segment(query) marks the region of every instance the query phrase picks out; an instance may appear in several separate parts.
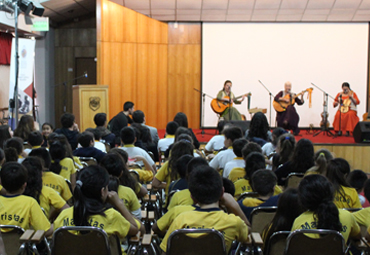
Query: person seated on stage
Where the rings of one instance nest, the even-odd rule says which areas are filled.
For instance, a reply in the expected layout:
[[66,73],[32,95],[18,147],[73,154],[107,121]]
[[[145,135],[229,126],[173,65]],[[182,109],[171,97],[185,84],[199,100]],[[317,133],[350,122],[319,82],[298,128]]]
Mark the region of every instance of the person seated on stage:
[[158,151],[161,152],[165,152],[168,148],[170,145],[174,143],[175,135],[176,131],[179,126],[176,121],[170,121],[172,122],[168,122],[166,126],[166,133],[165,138],[159,140],[158,145]]
[[134,103],[128,101],[124,103],[122,112],[120,112],[116,115],[109,121],[108,126],[109,130],[115,135],[115,144],[119,146],[121,142],[120,137],[120,133],[121,129],[128,126],[128,123],[133,123],[133,122],[129,116],[133,114],[134,110]]
[[350,171],[350,167],[348,163],[345,159],[339,158],[334,159],[330,160],[327,166],[327,174],[326,176],[333,185],[334,189],[334,203],[339,209],[344,208],[362,208],[358,195],[356,190],[350,186],[346,179]]
[[249,142],[242,148],[241,152],[243,159],[244,163],[244,167],[240,168],[233,168],[229,174],[228,177],[229,181],[230,179],[234,184],[237,180],[242,179],[243,179],[246,174],[245,167],[245,162],[250,153],[255,152],[262,153],[261,146],[256,143],[252,142]]
[[266,116],[262,112],[258,112],[253,115],[253,116],[251,120],[249,129],[245,131],[245,136],[247,140],[258,143],[261,147],[268,142],[272,141],[272,136],[268,122]]
[[31,132],[36,130],[34,123],[35,124],[33,117],[29,115],[23,115],[20,119],[20,120],[17,127],[14,131],[14,135],[15,137],[19,137],[23,139],[23,141],[27,142],[28,141],[28,137]]
[[[150,164],[151,168],[150,170],[154,173],[156,169],[156,167],[155,163],[148,153],[144,150],[141,148],[133,146],[136,140],[136,137],[134,128],[130,127],[125,127],[121,130],[120,134],[121,140],[124,146],[119,149],[121,149],[127,152],[129,157],[129,161],[131,161],[131,159],[136,157],[139,156],[143,157]],[[141,166],[145,166],[145,165],[143,161],[140,160],[135,162]]]
[[284,134],[279,137],[276,149],[276,154],[273,156],[272,161],[272,170],[275,170],[290,160],[292,154],[293,154],[296,143],[294,136],[289,133],[285,133],[287,134]]
[[[12,155],[14,150],[10,149],[13,148],[17,153],[17,161],[18,163],[22,163],[22,162],[26,156],[27,156],[25,152],[24,153],[23,140],[19,137],[13,137],[5,141],[4,145],[4,149],[6,156],[8,151],[9,151]],[[8,157],[6,157],[6,161],[9,162]]]
[[314,156],[315,165],[306,171],[305,175],[316,174],[320,174],[324,176],[326,176],[327,170],[327,162],[333,159],[333,155],[332,154],[329,150],[325,149],[321,149],[317,151]]
[[305,211],[295,219],[291,231],[299,229],[325,229],[339,231],[343,236],[345,243],[347,243],[348,239],[357,239],[361,238],[361,231],[352,214],[346,210],[339,210],[333,202],[334,194],[332,184],[324,176],[318,175],[310,175],[303,178],[300,183],[298,189],[299,199],[303,208]]
[[368,179],[368,177],[366,173],[361,170],[357,169],[355,169],[348,174],[347,179],[347,180],[351,187],[355,188],[358,194],[361,204],[363,208],[368,207],[369,207],[369,202],[364,195],[364,184]]
[[159,138],[157,128],[146,125],[146,118],[144,114],[141,110],[137,110],[132,114],[133,122],[136,123],[137,123],[148,128],[149,128],[153,143],[157,145],[159,140]]
[[307,139],[302,139],[298,141],[290,160],[275,170],[275,173],[278,179],[278,185],[285,186],[285,181],[290,173],[306,173],[307,170],[314,166],[314,150],[313,145],[311,141]]
[[31,145],[32,148],[30,149],[28,148],[24,149],[24,151],[27,155],[34,149],[40,148],[43,142],[43,137],[41,133],[42,132],[37,131],[33,131],[29,134],[28,139],[28,144]]
[[[354,211],[353,215],[355,218],[357,223],[361,226],[361,225],[366,227],[366,228],[370,227],[370,207],[367,207],[363,209],[355,212]],[[364,195],[367,201],[370,201],[370,180],[366,180],[363,187],[364,193]]]
[[176,168],[178,173],[180,177],[181,178],[177,180],[172,182],[171,183],[169,187],[169,193],[171,193],[171,191],[179,190],[180,191],[188,188],[188,185],[186,177],[187,175],[187,168],[188,164],[194,157],[191,155],[184,155],[180,157],[176,163]]
[[70,145],[71,145],[72,151],[76,149],[78,144],[77,138],[78,140],[79,130],[77,124],[76,122],[75,124],[75,118],[74,114],[66,113],[61,116],[61,122],[62,128],[58,129],[55,130],[55,133],[62,134],[66,137]]
[[226,164],[234,158],[236,157],[235,152],[234,154],[232,145],[235,140],[242,137],[243,136],[242,131],[239,127],[233,126],[230,127],[226,129],[225,129],[223,133],[225,137],[224,145],[227,149],[218,153],[211,161],[209,164],[212,167],[216,170],[219,171],[224,169]]
[[94,147],[95,142],[93,133],[86,131],[82,133],[81,133],[78,138],[78,142],[82,147],[75,150],[73,153],[74,156],[83,157],[91,157],[95,158],[98,163],[100,162],[102,158],[106,155],[106,153]]
[[106,113],[97,113],[94,117],[94,122],[96,126],[97,127],[95,128],[101,132],[101,137],[106,143],[110,144],[110,147],[113,148],[115,147],[115,139],[116,137],[114,133],[113,133],[108,129],[107,128],[107,118]]
[[219,121],[217,125],[217,129],[219,134],[212,137],[207,144],[206,143],[205,150],[208,152],[217,152],[224,148],[224,146],[225,136],[222,134],[225,129],[231,125],[231,124],[224,121]]
[[[291,93],[292,84],[289,81],[285,83],[284,87],[284,91],[281,91],[275,96],[274,101],[287,103],[289,104],[285,111],[279,112],[277,112],[276,121],[277,119],[277,126],[288,130],[292,130],[294,135],[298,135],[300,131],[298,127],[299,120],[299,116],[296,111],[295,107],[291,103],[291,98],[295,95]],[[300,100],[299,97],[295,98],[295,102],[299,105],[302,105],[304,102],[303,95],[302,93]]]
[[335,116],[333,124],[334,131],[341,135],[345,131],[347,137],[352,132],[359,121],[357,114],[357,106],[360,102],[355,92],[350,89],[350,84],[345,81],[342,85],[343,92],[338,93],[334,101],[333,106],[335,107],[340,106]]
[[[239,101],[235,99],[235,95],[231,91],[232,83],[229,79],[224,82],[224,86],[223,88],[217,95],[217,100],[224,101],[224,102],[233,104],[233,103],[237,104],[241,104],[244,100],[246,96],[242,96],[242,99]],[[235,107],[232,106],[227,108],[226,109],[221,115],[222,118],[227,121],[230,120],[242,120],[241,114],[239,112]],[[227,97],[229,98],[224,98]]]
[[237,156],[232,160],[226,163],[223,173],[223,177],[227,179],[229,175],[234,168],[240,168],[244,170],[245,164],[244,158],[242,156],[242,149],[248,144],[248,140],[247,140],[244,138],[239,138],[234,141],[232,145],[234,154]]
[[[234,240],[241,242],[245,242],[248,241],[248,227],[249,223],[245,216],[230,194],[224,193],[222,180],[219,174],[210,167],[201,167],[194,169],[189,178],[189,189],[195,203],[198,203],[200,208],[193,211],[184,212],[177,216],[168,230],[160,246],[165,253],[167,249],[167,243],[169,235],[175,230],[185,228],[211,228],[222,232],[225,240],[227,254],[230,251],[231,245]],[[231,214],[227,214],[223,210],[219,209],[220,204],[226,207]]]
[[175,116],[173,120],[174,121],[178,123],[180,129],[180,127],[182,127],[187,129],[190,131],[193,142],[194,148],[199,150],[200,144],[191,128],[188,127],[188,119],[185,113],[181,112],[178,112]]
[[265,169],[260,169],[253,173],[251,180],[251,184],[253,188],[253,191],[258,193],[258,197],[247,197],[243,200],[239,200],[238,203],[245,215],[250,221],[250,215],[254,208],[258,207],[271,206],[276,206],[280,195],[274,195],[275,189],[274,191],[277,181],[276,175],[272,171]]
[[[236,200],[242,193],[249,192],[255,192],[250,182],[252,176],[256,171],[261,169],[265,169],[265,160],[264,156],[260,153],[256,152],[251,152],[253,153],[250,153],[246,160],[245,172],[246,172],[244,178],[238,180],[234,183],[235,189],[235,194],[234,196]],[[277,195],[283,192],[282,191],[278,186],[275,186],[274,191],[274,195]]]
[[97,129],[92,128],[88,128],[84,131],[92,133],[94,138],[94,147],[99,150],[105,153],[107,152],[106,149],[106,147],[104,143],[100,141],[101,139],[101,132]]
[[54,129],[52,124],[45,122],[44,124],[43,122],[42,128],[43,142],[41,146],[44,147],[48,147],[48,138],[50,134],[54,132]]

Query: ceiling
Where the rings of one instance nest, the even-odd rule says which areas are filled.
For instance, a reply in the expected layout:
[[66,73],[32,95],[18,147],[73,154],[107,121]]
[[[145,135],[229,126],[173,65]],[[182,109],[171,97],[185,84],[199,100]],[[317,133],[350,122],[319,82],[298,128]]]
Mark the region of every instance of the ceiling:
[[[370,0],[110,0],[158,20],[165,21],[197,21],[238,22],[348,22],[366,22],[370,21]],[[53,21],[58,22],[74,18],[95,12],[95,0],[40,0],[41,4],[45,7],[45,12],[44,16],[49,16]]]

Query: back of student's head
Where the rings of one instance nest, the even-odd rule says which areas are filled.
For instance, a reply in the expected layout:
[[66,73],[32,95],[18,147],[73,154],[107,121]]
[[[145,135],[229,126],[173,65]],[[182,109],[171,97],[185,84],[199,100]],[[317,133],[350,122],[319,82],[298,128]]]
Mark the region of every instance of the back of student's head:
[[19,156],[23,151],[23,142],[22,138],[17,137],[13,137],[5,141],[4,145],[4,149],[11,148],[15,148]]
[[191,131],[187,128],[179,126],[176,131],[175,134],[175,141],[178,141],[180,135],[185,134],[190,136],[190,137],[192,136]]
[[5,158],[5,162],[17,162],[19,157],[18,154],[17,150],[15,148],[9,147],[11,148],[5,148],[4,150]]
[[336,191],[340,190],[341,186],[350,187],[349,183],[347,181],[347,177],[350,172],[350,167],[348,163],[345,159],[340,158],[336,158],[329,161],[327,167],[327,177],[333,184],[335,192]]
[[370,201],[370,180],[368,180],[370,179],[366,180],[363,187],[364,191],[364,194],[367,200]]
[[321,174],[326,175],[327,165],[328,161],[332,159],[333,159],[333,157],[330,151],[326,149],[319,149],[314,155],[314,159],[316,166],[315,172],[316,171]]
[[172,147],[170,153],[169,161],[168,163],[168,167],[170,170],[170,174],[171,180],[176,180],[177,178],[178,172],[176,164],[179,158],[184,155],[188,155],[193,156],[193,150],[194,148],[191,142],[189,142],[181,140],[182,141],[175,142]]
[[128,144],[133,144],[135,140],[136,134],[135,135],[135,130],[131,127],[125,127],[121,129],[120,134],[121,139],[123,143],[123,144],[127,145]]
[[28,156],[22,163],[23,167],[24,165],[27,170],[28,175],[27,184],[27,185],[23,194],[26,195],[30,196],[36,199],[39,204],[40,202],[40,198],[42,187],[43,189],[42,176],[43,164],[40,158],[33,156]]
[[315,175],[309,175],[303,178],[300,183],[298,189],[299,198],[301,203],[304,210],[308,210],[312,212],[315,216],[318,222],[316,229],[329,229],[339,231],[341,232],[342,226],[339,220],[339,214],[338,209],[333,202],[334,196],[334,191],[333,186],[328,179],[321,175]]
[[185,133],[181,134],[175,137],[175,142],[182,141],[188,142],[192,144],[193,144],[193,140],[191,136],[187,134],[183,134]]
[[235,188],[234,183],[230,180],[226,178],[222,178],[224,191],[225,193],[229,193],[230,194],[234,197],[235,193]]
[[177,171],[180,177],[180,178],[185,179],[186,177],[188,163],[193,159],[193,156],[191,155],[184,155],[180,157],[175,164],[176,166]]
[[245,170],[246,172],[245,179],[251,180],[251,178],[254,172],[260,169],[265,169],[266,165],[265,160],[265,158],[262,153],[257,152],[253,152],[249,154],[245,161]]
[[102,193],[103,189],[107,189],[109,181],[109,175],[107,171],[103,168],[96,165],[92,165],[85,168],[81,172],[77,181],[76,182],[76,186],[74,192],[74,199],[75,199],[73,212],[74,224],[76,226],[91,226],[88,222],[88,218],[92,215],[101,215],[105,216],[104,212],[105,208],[105,202]]
[[193,157],[189,162],[187,166],[186,175],[187,175],[187,179],[189,179],[189,177],[192,171],[196,168],[200,166],[209,166],[207,160],[201,157]]
[[289,133],[287,133],[282,135],[281,135],[278,140],[278,146],[277,150],[280,156],[279,163],[282,164],[283,164],[290,160],[291,156],[293,154],[296,142],[294,136]]
[[90,147],[91,143],[94,142],[94,137],[93,133],[86,131],[78,135],[78,143],[84,148]]
[[106,113],[97,113],[94,117],[94,122],[97,127],[99,127],[104,126],[107,120]]
[[229,127],[223,131],[224,136],[225,134],[225,139],[231,139],[229,140],[233,141],[237,139],[243,137],[242,131],[241,128],[240,128],[236,126],[231,126]]
[[280,127],[277,128],[275,128],[272,133],[272,144],[275,146],[277,146],[278,140],[280,136],[288,132],[284,129]]
[[62,167],[60,164],[60,161],[63,160],[66,156],[66,151],[63,145],[59,142],[53,142],[50,146],[49,151],[52,161],[52,162],[50,166],[50,171],[54,172],[56,174],[60,174]]
[[128,153],[125,151],[119,148],[113,148],[109,150],[108,154],[116,154],[120,156],[121,156],[124,161],[124,163],[125,165],[128,161]]
[[244,138],[239,138],[235,140],[234,141],[232,145],[234,154],[238,157],[242,157],[242,149],[248,144],[248,140],[247,140]]
[[179,126],[177,122],[173,121],[171,121],[167,123],[166,128],[166,133],[169,135],[175,135],[176,131]]
[[266,116],[262,112],[258,112],[254,114],[251,120],[247,139],[255,137],[263,139],[267,142],[268,138],[267,132],[270,130],[269,125]]
[[28,177],[26,168],[22,165],[18,163],[14,162],[8,162],[3,165],[3,166],[0,172],[1,183],[7,192],[12,193],[19,191],[26,182]]
[[75,116],[72,114],[68,113],[64,113],[61,117],[60,122],[61,120],[61,124],[63,128],[71,128],[73,125],[75,120]]
[[262,149],[260,145],[254,142],[250,142],[246,144],[242,149],[242,156],[245,160],[249,155],[250,153],[255,152],[262,153]]
[[275,174],[271,170],[261,169],[253,173],[252,177],[251,178],[251,184],[253,188],[253,190],[262,196],[266,196],[270,194],[272,195],[274,192],[274,186],[275,188],[277,182],[277,178]]
[[93,134],[94,140],[99,141],[101,138],[101,133],[99,129],[95,128],[87,128],[85,131],[89,132]]
[[43,137],[41,133],[42,132],[36,131],[32,131],[28,136],[28,143],[32,146],[41,146],[41,145],[43,142]]
[[57,141],[61,143],[62,143],[66,150],[66,156],[72,159],[73,159],[73,155],[71,146],[68,140],[64,134],[60,134],[53,132],[55,133],[51,133],[48,138],[48,143],[50,146],[53,142]]
[[297,142],[297,143],[293,153],[291,163],[292,161],[292,166],[295,172],[305,173],[308,169],[314,166],[314,149],[313,145],[311,141],[307,139],[302,139]]
[[228,123],[226,121],[222,120],[218,122],[217,127],[218,132],[220,135],[223,131],[228,125]]
[[138,124],[144,123],[145,115],[143,112],[144,111],[138,110],[137,110],[132,114],[132,118],[135,123],[140,123]]
[[222,179],[219,173],[211,167],[207,166],[199,166],[192,171],[189,177],[189,182],[188,184],[189,190],[192,196],[198,203],[203,205],[210,204],[217,202],[221,197],[223,193],[223,184]]
[[347,181],[350,185],[350,186],[354,188],[359,192],[363,189],[364,185],[368,178],[366,173],[361,170],[357,169],[350,172],[347,177]]
[[128,101],[124,103],[123,108],[124,111],[127,111],[133,107],[134,107],[134,103],[130,101]]
[[110,191],[114,191],[118,193],[118,189],[120,184],[119,179],[117,177],[110,175],[108,187],[109,192]]
[[44,148],[36,148],[38,149],[33,149],[29,154],[29,156],[34,156],[40,158],[42,161],[44,169],[49,169],[51,164],[51,157],[49,151]]
[[174,121],[178,123],[179,127],[189,128],[188,127],[188,120],[186,114],[182,112],[178,112],[175,116],[173,120]]

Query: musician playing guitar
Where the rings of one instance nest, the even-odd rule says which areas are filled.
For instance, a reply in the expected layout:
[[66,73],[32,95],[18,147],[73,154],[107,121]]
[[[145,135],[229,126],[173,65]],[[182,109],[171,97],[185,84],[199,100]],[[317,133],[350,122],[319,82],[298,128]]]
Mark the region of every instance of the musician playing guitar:
[[289,83],[289,81],[285,83],[284,87],[284,91],[281,91],[275,96],[274,101],[278,102],[279,103],[284,103],[288,104],[286,108],[282,111],[281,112],[277,111],[277,117],[276,115],[277,122],[277,126],[288,130],[292,130],[294,135],[298,135],[300,131],[298,127],[299,119],[299,117],[294,106],[295,101],[298,105],[302,105],[304,103],[303,94],[301,94],[300,100],[297,96],[294,100],[294,95],[291,91],[292,86],[290,81]]
[[[335,107],[340,106],[335,116],[333,124],[334,130],[337,132],[342,131],[342,132],[346,131],[346,136],[349,136],[351,131],[352,133],[359,120],[357,113],[357,106],[360,102],[355,92],[350,89],[349,83],[345,82],[342,85],[343,92],[338,93],[334,101],[333,106]],[[339,125],[339,116],[341,120],[341,125]]]
[[[230,98],[231,100],[231,104],[235,103],[236,104],[240,104],[244,100],[245,96],[242,96],[241,100],[239,101],[235,99],[235,95],[231,92],[232,83],[230,80],[226,80],[224,84],[224,88],[217,94],[217,100],[226,102],[230,103]],[[242,119],[241,115],[237,109],[232,106],[231,107],[227,107],[227,108],[221,115],[226,121],[231,120],[242,120]]]

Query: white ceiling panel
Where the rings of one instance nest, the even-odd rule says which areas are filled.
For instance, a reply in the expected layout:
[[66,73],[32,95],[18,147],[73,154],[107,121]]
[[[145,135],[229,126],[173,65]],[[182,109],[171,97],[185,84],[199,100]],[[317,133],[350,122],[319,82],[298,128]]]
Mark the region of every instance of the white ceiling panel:
[[214,9],[223,10],[227,9],[228,4],[228,0],[203,0],[202,8],[205,9]]
[[328,15],[331,11],[331,9],[320,9],[318,10],[306,9],[305,12],[306,15]]
[[253,8],[258,9],[279,9],[280,5],[282,0],[256,0],[255,7]]
[[280,9],[278,13],[280,15],[302,15],[304,13],[304,9]]
[[356,13],[356,15],[370,15],[370,10],[358,10]]
[[150,0],[125,0],[124,2],[126,7],[127,7],[134,10],[139,9],[150,9]]
[[282,0],[282,2],[280,8],[283,9],[305,9],[307,5],[308,1],[309,0]]
[[242,15],[234,14],[232,15],[227,15],[226,20],[227,21],[250,21],[251,17],[251,14],[247,15]]
[[370,9],[370,0],[362,0],[361,5],[360,4],[359,9]]
[[270,15],[275,16],[278,12],[278,10],[276,9],[272,10],[255,10],[253,11],[253,15]]
[[201,14],[201,10],[200,9],[198,10],[189,10],[181,9],[177,9],[177,14],[184,15],[199,15]]
[[352,20],[354,15],[348,14],[330,14],[327,19],[327,21],[350,21]]
[[276,17],[272,15],[252,15],[251,20],[252,21],[258,21],[262,22],[269,21],[271,22],[276,21]]
[[334,5],[333,8],[336,9],[357,9],[359,6],[361,2],[361,0],[336,0]]
[[354,22],[368,22],[370,19],[370,15],[355,15],[352,20]]
[[228,6],[229,10],[232,9],[253,9],[255,1],[256,0],[229,0],[229,4]]
[[166,21],[171,21],[175,19],[175,15],[152,15],[153,20],[154,19]]
[[208,14],[204,15],[201,15],[201,19],[205,21],[226,21],[226,14],[224,15],[219,15]]
[[254,10],[244,9],[239,9],[237,10],[233,9],[229,9],[227,13],[229,15],[251,15],[253,11]]
[[306,21],[307,22],[312,21],[317,22],[326,21],[327,19],[327,15],[321,15],[307,14],[305,13],[302,17],[302,21]]
[[[331,9],[333,7],[335,0],[309,0],[309,1],[306,8],[309,9]],[[348,0],[350,1],[352,0]]]
[[152,9],[173,9],[174,11],[176,4],[176,0],[150,0],[150,5]]
[[177,20],[180,21],[201,21],[201,16],[199,15],[177,15]]
[[202,7],[202,0],[177,0],[177,8],[180,9],[201,9]]
[[173,9],[152,9],[151,12],[152,15],[175,15],[175,10]]
[[202,14],[203,15],[226,15],[226,10],[207,10],[203,9]]
[[283,22],[290,21],[300,21],[302,17],[303,14],[299,14],[287,15],[279,15],[281,14],[277,15],[276,20],[277,21]]
[[149,9],[145,10],[135,10],[138,12],[145,15],[150,15],[151,14],[151,10]]

